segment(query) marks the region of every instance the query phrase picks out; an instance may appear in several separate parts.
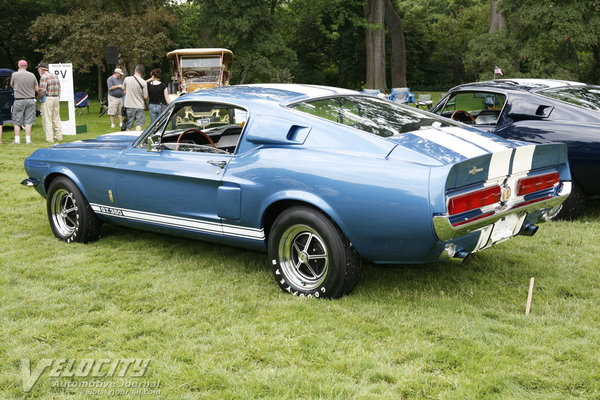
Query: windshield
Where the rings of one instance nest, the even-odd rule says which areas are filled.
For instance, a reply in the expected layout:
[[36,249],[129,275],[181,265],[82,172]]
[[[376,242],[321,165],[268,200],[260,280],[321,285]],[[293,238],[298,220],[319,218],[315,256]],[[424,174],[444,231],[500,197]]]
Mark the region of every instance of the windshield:
[[576,87],[570,86],[568,87],[563,87],[543,90],[536,93],[538,93],[548,97],[554,98],[577,105],[578,106],[600,112],[600,86],[582,86]]
[[451,121],[418,110],[400,106],[392,102],[368,96],[337,96],[329,98],[306,101],[294,104],[289,107],[304,112],[383,137],[389,137],[425,128],[448,126],[456,126]]

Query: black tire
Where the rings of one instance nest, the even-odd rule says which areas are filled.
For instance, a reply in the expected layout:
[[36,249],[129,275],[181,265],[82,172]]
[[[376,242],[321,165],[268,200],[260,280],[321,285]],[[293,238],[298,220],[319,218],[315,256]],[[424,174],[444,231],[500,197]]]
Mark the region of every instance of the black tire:
[[286,210],[277,217],[271,230],[268,241],[268,253],[273,274],[278,284],[283,291],[299,296],[323,298],[337,298],[351,292],[358,282],[361,266],[359,257],[339,228],[321,213],[308,207],[297,206]]
[[559,211],[552,219],[568,220],[572,220],[577,218],[584,214],[585,206],[585,195],[580,185],[573,181],[571,193],[567,199],[563,202]]
[[65,177],[58,177],[51,182],[48,190],[47,203],[47,209],[50,225],[55,236],[60,239],[66,242],[76,242],[85,243],[97,240],[100,234],[101,222],[91,208],[88,202],[73,181]]

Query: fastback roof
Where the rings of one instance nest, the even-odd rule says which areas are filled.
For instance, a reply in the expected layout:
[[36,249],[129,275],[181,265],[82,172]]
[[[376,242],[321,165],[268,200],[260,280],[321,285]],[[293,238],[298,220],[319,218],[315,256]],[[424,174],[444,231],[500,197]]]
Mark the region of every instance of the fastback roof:
[[231,101],[240,104],[247,104],[257,102],[269,103],[273,105],[284,105],[308,99],[338,95],[351,94],[355,95],[361,93],[351,90],[331,87],[314,85],[294,84],[254,84],[250,85],[243,85],[229,86],[206,90],[197,91],[184,96],[182,98],[192,99],[209,98],[212,100]]

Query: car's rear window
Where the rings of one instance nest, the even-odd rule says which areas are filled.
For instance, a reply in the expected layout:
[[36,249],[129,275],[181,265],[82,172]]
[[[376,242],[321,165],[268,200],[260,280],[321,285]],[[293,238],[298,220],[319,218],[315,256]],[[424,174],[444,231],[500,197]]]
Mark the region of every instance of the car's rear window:
[[424,128],[447,126],[455,126],[454,122],[408,107],[403,107],[392,102],[374,97],[360,96],[339,96],[313,100],[296,103],[290,106],[291,108],[333,121],[337,123],[353,127],[383,137],[389,137]]
[[536,92],[545,96],[554,98],[577,105],[578,106],[600,112],[600,86],[587,86],[583,87],[564,87],[548,89]]

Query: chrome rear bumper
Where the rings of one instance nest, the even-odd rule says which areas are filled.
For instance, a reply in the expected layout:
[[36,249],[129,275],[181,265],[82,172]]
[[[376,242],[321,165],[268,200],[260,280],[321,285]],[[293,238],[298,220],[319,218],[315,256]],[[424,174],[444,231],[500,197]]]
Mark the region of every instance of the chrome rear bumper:
[[532,212],[540,210],[545,210],[539,222],[545,221],[544,216],[563,203],[571,192],[572,185],[570,181],[563,181],[557,189],[556,195],[550,198],[521,206],[517,204],[511,207],[502,207],[496,214],[459,226],[452,226],[447,215],[433,216],[433,222],[434,230],[439,240],[444,241],[460,237],[495,223],[506,216],[514,214],[521,218]]

